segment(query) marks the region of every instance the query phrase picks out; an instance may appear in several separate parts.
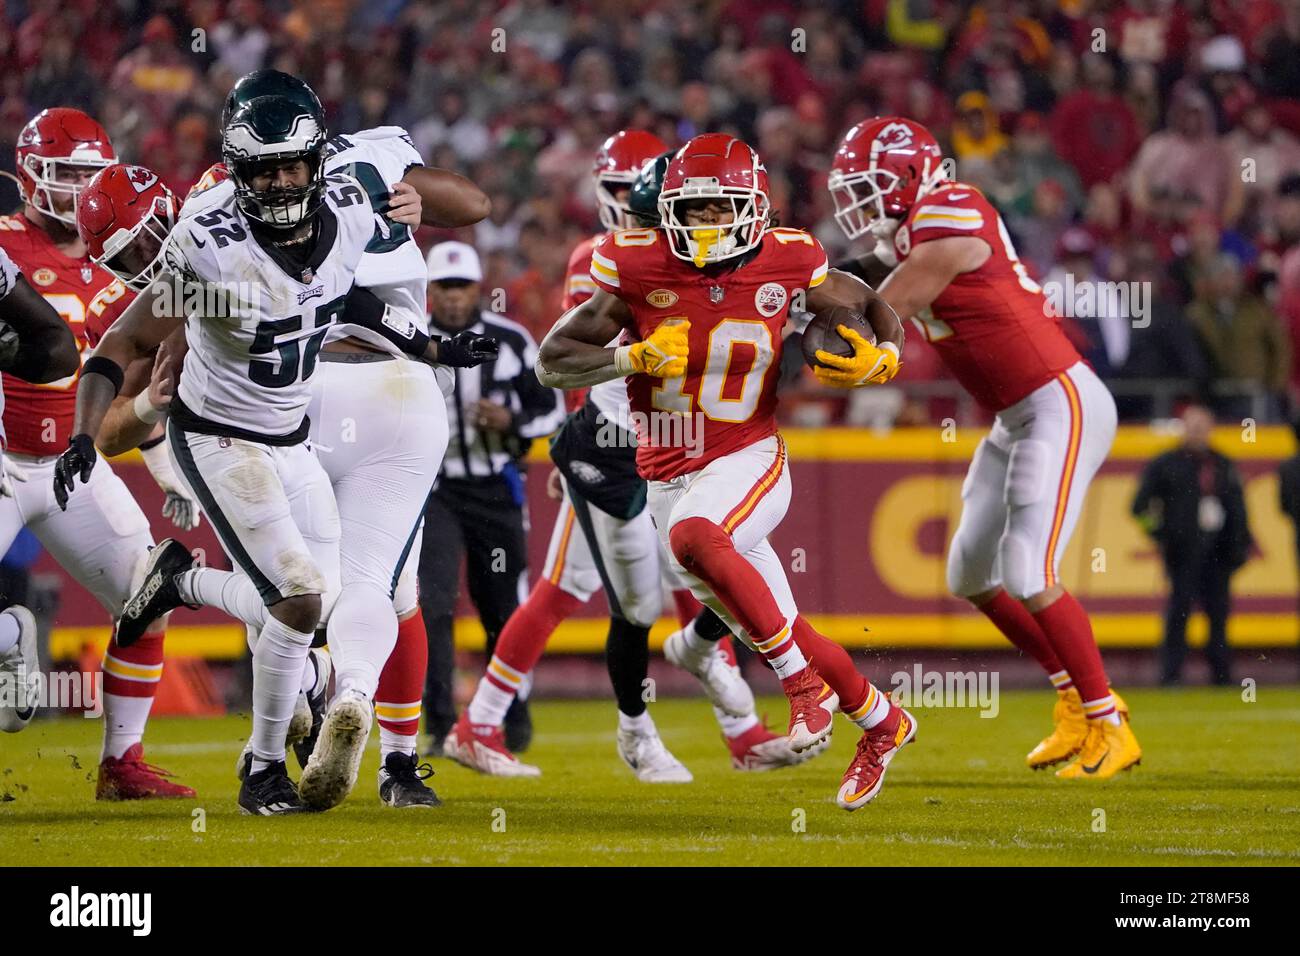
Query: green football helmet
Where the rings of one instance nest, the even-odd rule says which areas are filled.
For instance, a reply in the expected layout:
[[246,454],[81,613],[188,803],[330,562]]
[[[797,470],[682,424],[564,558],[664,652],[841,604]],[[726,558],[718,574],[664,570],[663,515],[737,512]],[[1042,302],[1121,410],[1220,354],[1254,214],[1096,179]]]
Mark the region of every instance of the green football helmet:
[[658,200],[666,170],[677,150],[669,150],[646,162],[633,181],[627,199],[627,204],[633,216],[641,227],[651,228],[660,226],[661,219],[658,207]]
[[[313,94],[308,102],[301,95],[275,93],[254,96],[236,105],[222,129],[222,157],[234,183],[237,206],[251,220],[278,229],[294,228],[315,214],[322,206],[324,191],[324,154],[327,136],[323,111]],[[304,185],[285,188],[277,185],[257,191],[252,184],[257,175],[294,160],[301,160],[307,165],[308,179]]]
[[236,110],[258,97],[272,95],[288,97],[296,102],[303,110],[324,113],[318,97],[308,84],[296,76],[272,69],[262,69],[246,74],[238,80],[228,93],[223,108],[221,123],[222,130],[228,125]]

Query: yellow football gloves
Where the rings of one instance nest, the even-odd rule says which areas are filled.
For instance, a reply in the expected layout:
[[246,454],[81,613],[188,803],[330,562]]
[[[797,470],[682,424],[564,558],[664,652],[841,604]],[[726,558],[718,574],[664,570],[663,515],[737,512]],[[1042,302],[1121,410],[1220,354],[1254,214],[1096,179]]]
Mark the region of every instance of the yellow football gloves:
[[886,383],[896,375],[900,367],[898,350],[891,342],[878,347],[869,342],[856,331],[845,325],[838,325],[836,331],[853,346],[855,354],[850,357],[837,356],[820,349],[814,354],[820,365],[814,368],[814,374],[822,384],[835,387],[848,388]]
[[643,373],[662,378],[679,376],[685,373],[687,365],[689,320],[669,320],[660,324],[644,340],[616,349],[615,364],[623,374]]

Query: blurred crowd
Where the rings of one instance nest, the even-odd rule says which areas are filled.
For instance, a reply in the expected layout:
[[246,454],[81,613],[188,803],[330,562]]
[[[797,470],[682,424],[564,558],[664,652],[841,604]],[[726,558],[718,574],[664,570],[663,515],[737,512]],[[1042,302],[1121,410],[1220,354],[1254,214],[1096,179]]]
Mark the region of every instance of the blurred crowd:
[[[1126,416],[1156,412],[1144,383],[1159,378],[1214,402],[1221,413],[1287,416],[1300,392],[1300,220],[1300,0],[988,0],[703,0],[191,0],[1,0],[0,48],[4,61],[0,141],[12,143],[25,120],[44,106],[85,108],[107,125],[122,156],[148,162],[181,192],[216,158],[219,103],[237,76],[266,65],[302,75],[317,88],[337,132],[393,123],[407,127],[428,163],[463,171],[490,193],[492,216],[461,235],[484,255],[487,288],[504,288],[509,312],[541,336],[558,313],[567,253],[598,226],[589,165],[603,138],[620,127],[650,128],[672,145],[708,129],[734,132],[756,146],[768,167],[781,223],[811,229],[836,257],[847,252],[824,187],[830,157],[848,125],[875,114],[905,114],[928,125],[956,160],[958,177],[983,189],[1001,210],[1024,263],[1037,278],[1150,283],[1145,315],[1114,301],[1066,321],[1090,362],[1115,386]],[[899,381],[923,383],[944,378],[931,352],[917,344]],[[934,415],[935,407],[904,400],[893,417]],[[1230,394],[1239,382],[1257,395],[1252,405]],[[6,183],[5,209],[17,203]]]

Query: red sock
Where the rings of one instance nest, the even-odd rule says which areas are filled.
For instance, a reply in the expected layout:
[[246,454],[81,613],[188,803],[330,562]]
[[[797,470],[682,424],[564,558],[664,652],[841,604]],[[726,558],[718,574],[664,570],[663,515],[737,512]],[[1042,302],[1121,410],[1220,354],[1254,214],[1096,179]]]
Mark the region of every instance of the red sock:
[[151,698],[155,696],[162,672],[164,655],[163,650],[165,631],[146,631],[131,647],[123,648],[117,644],[116,629],[106,650],[103,665],[103,687],[106,694],[137,698]]
[[870,691],[870,685],[866,678],[856,670],[848,653],[844,648],[817,632],[801,615],[795,618],[793,633],[795,641],[811,665],[839,697],[841,709],[850,713],[858,709],[866,700]]
[[378,723],[383,730],[405,737],[415,736],[418,732],[423,690],[427,668],[428,642],[422,614],[418,610],[399,623],[396,643],[381,672],[375,698],[375,707]]
[[755,643],[771,639],[785,627],[785,619],[761,574],[737,552],[729,535],[716,523],[700,516],[680,520],[670,531],[670,545],[674,555],[684,568],[702,580],[752,638]]
[[1084,701],[1102,700],[1110,695],[1108,681],[1087,613],[1070,593],[1064,592],[1056,601],[1033,615],[1064,667],[1068,672]]
[[539,659],[550,637],[559,625],[585,603],[543,577],[537,581],[525,602],[516,609],[502,630],[493,654],[514,670],[524,674],[531,672]]
[[977,607],[1013,645],[1036,660],[1049,676],[1059,673],[1064,668],[1042,627],[1020,602],[1011,597],[1005,590],[999,589],[993,598]]
[[702,606],[688,588],[676,589],[672,592],[679,628],[684,628],[702,611]]

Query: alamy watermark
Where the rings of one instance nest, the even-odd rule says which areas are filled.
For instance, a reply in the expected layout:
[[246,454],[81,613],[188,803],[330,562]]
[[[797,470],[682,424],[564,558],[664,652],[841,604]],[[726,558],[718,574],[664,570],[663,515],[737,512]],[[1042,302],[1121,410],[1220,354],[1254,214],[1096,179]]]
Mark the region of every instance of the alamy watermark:
[[936,708],[979,708],[981,718],[995,718],[999,712],[999,673],[995,671],[945,671],[925,670],[920,663],[915,663],[911,671],[899,671],[891,675],[892,688],[890,696],[898,704],[905,707]]
[[1073,273],[1066,273],[1063,281],[1050,281],[1043,284],[1042,290],[1046,300],[1047,314],[1053,317],[1086,318],[1097,318],[1109,316],[1128,317],[1134,329],[1146,329],[1151,322],[1152,283],[1143,281],[1119,281],[1075,280]]
[[103,673],[99,671],[36,672],[30,675],[21,667],[14,671],[0,671],[0,707],[24,709],[32,702],[30,686],[35,684],[35,705],[42,709],[81,710],[86,719],[97,719],[103,715]]
[[683,448],[686,458],[700,458],[704,453],[704,432],[706,417],[703,413],[685,414],[663,411],[645,412],[633,411],[621,406],[618,418],[610,418],[602,414],[596,435],[596,445],[601,448],[625,448],[645,444],[655,447]]

